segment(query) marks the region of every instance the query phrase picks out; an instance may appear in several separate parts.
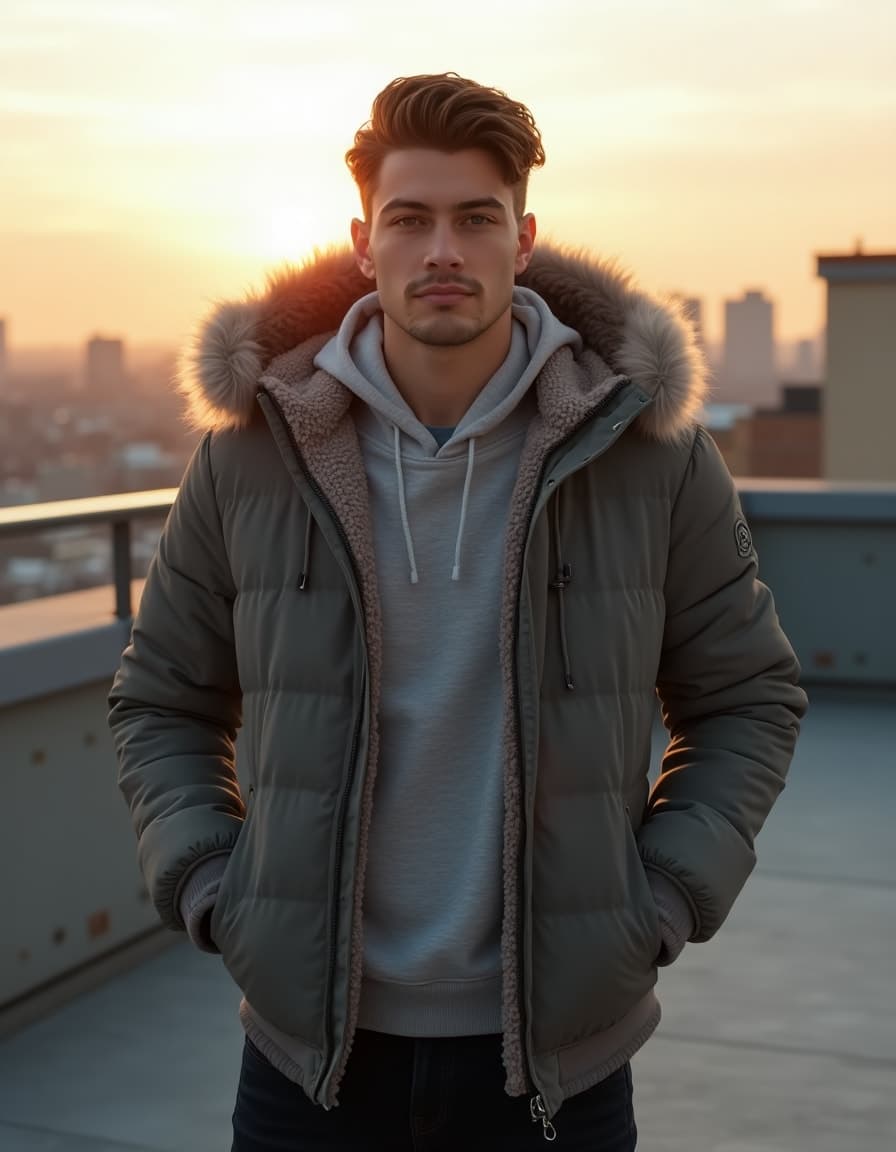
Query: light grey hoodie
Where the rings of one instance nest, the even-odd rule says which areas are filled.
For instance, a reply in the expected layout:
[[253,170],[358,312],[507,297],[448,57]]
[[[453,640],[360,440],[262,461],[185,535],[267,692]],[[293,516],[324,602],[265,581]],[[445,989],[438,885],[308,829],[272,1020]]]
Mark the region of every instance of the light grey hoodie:
[[389,375],[384,358],[382,317],[376,292],[359,300],[314,362],[346,385],[362,402],[356,420],[368,482],[384,628],[380,750],[364,901],[364,971],[359,1026],[404,1035],[439,1036],[501,1031],[502,822],[501,681],[498,644],[504,530],[520,454],[535,402],[531,386],[549,357],[564,345],[582,346],[577,332],[561,323],[534,291],[514,289],[511,346],[506,360],[478,395],[443,447],[411,411]]

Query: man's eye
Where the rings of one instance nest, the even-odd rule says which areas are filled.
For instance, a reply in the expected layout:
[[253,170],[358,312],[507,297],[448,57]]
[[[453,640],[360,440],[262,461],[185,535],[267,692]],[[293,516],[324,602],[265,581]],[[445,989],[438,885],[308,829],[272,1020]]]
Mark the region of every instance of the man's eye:
[[408,227],[416,225],[422,222],[419,217],[406,216],[406,217],[399,218],[393,221],[393,225],[399,227]]
[[481,214],[474,214],[466,218],[467,222],[475,226],[479,226],[487,224],[491,222],[491,217]]

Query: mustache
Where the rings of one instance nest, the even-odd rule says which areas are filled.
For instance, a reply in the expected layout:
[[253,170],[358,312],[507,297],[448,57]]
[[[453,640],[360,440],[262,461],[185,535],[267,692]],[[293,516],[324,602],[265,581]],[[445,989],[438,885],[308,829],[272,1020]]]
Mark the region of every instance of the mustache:
[[406,289],[406,294],[412,296],[419,295],[434,287],[444,288],[450,286],[472,294],[478,292],[479,286],[476,281],[466,278],[454,276],[448,277],[442,276],[440,277],[431,277],[411,282]]

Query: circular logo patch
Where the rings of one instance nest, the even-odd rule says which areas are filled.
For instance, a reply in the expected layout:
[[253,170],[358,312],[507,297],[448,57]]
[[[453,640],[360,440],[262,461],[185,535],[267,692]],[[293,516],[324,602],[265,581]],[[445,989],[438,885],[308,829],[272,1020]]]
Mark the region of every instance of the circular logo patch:
[[751,534],[745,519],[738,519],[734,527],[734,532],[738,553],[741,557],[746,558],[750,556],[753,552],[753,544]]

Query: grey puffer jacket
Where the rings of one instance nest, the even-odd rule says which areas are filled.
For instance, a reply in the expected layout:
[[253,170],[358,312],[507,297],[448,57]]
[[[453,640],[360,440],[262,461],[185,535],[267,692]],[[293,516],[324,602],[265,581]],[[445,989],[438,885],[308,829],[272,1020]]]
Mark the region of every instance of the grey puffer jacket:
[[[505,541],[502,643],[505,765],[503,976],[504,1057],[510,1094],[530,1093],[549,1118],[566,1098],[609,1074],[611,1054],[650,1035],[660,1015],[653,993],[662,935],[648,871],[691,909],[694,941],[708,940],[722,923],[754,865],[753,841],[783,784],[805,703],[793,653],[779,626],[730,477],[710,437],[693,422],[702,399],[702,369],[688,328],[672,309],[643,296],[612,268],[544,248],[520,280],[584,337],[583,353],[556,352],[536,381],[538,410],[526,441]],[[290,1073],[316,1102],[333,1106],[349,1055],[360,995],[364,874],[376,771],[382,628],[365,479],[349,392],[312,362],[351,304],[369,289],[347,252],[339,251],[273,282],[266,297],[219,310],[204,329],[186,386],[195,417],[209,429],[187,471],[160,543],[110,699],[121,786],[134,818],[141,866],[162,921],[181,930],[180,896],[194,864],[221,856],[225,861],[210,932],[249,1004],[300,1052]],[[659,781],[648,790],[651,730],[657,692],[670,736]],[[244,723],[247,797],[236,784],[233,739]]]

